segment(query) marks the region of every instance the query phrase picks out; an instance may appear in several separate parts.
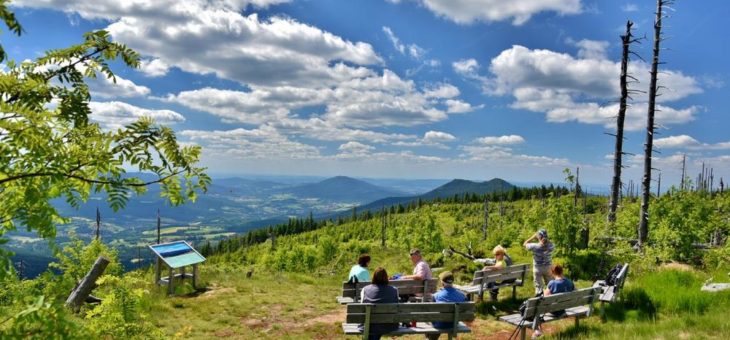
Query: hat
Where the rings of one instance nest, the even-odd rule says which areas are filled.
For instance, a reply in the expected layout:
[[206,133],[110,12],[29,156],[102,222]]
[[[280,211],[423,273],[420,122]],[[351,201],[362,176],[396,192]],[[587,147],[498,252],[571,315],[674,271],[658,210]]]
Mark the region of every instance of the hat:
[[420,250],[418,248],[414,248],[410,250],[409,254],[412,255],[420,255]]
[[454,282],[454,277],[452,273],[453,272],[447,271],[443,272],[439,275],[439,277],[440,281],[444,283],[450,284]]
[[540,229],[538,232],[538,234],[540,237],[541,238],[547,239],[548,238],[548,234],[546,230],[544,229]]

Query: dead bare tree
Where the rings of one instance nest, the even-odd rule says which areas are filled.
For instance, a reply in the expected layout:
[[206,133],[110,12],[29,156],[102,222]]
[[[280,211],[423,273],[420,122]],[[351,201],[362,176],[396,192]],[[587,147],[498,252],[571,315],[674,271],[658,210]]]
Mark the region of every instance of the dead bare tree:
[[685,186],[686,168],[686,155],[683,155],[682,168],[682,175],[680,185],[680,190],[685,190]]
[[614,223],[616,218],[616,212],[620,198],[621,184],[622,159],[623,153],[624,127],[625,117],[627,106],[627,100],[629,96],[628,87],[628,64],[630,53],[630,44],[635,41],[631,32],[633,22],[627,20],[626,27],[626,32],[621,38],[623,47],[620,79],[621,95],[618,115],[617,118],[617,125],[615,137],[614,168],[614,175],[612,180],[610,201],[608,219],[609,223]]
[[640,216],[640,220],[638,228],[638,247],[640,248],[647,242],[648,234],[648,216],[650,193],[653,147],[653,140],[655,124],[654,120],[656,109],[657,85],[657,81],[660,47],[660,43],[662,39],[661,31],[662,27],[663,11],[664,7],[672,3],[672,0],[657,0],[657,5],[655,22],[654,27],[654,40],[652,64],[650,74],[650,82],[648,103],[646,137],[644,159],[644,172],[642,182],[642,198]]
[[483,240],[487,240],[487,232],[489,215],[488,206],[488,199],[485,195],[484,204],[484,215],[483,234]]

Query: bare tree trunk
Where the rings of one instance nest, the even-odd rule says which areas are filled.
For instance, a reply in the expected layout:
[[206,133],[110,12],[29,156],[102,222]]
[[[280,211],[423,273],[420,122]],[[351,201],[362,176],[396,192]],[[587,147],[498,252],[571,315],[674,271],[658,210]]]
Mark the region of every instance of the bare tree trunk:
[[65,305],[70,308],[76,313],[78,312],[84,301],[88,298],[92,291],[92,290],[96,288],[96,281],[103,273],[110,262],[107,258],[100,256],[97,259],[90,270],[75,289],[71,293],[66,301]]
[[614,157],[614,174],[611,187],[611,193],[608,217],[608,221],[612,223],[615,222],[618,203],[620,199],[619,195],[621,188],[621,175],[622,167],[624,124],[628,97],[627,74],[630,46],[632,39],[631,29],[634,23],[627,20],[626,27],[626,34],[621,36],[623,47],[620,80],[621,94],[619,110],[617,120],[617,124]]
[[577,167],[576,170],[576,181],[574,191],[574,207],[577,207],[578,200],[580,188],[579,181],[579,167]]
[[381,247],[385,248],[386,244],[386,218],[384,205],[381,210]]
[[685,190],[685,186],[686,168],[686,155],[683,155],[682,168],[682,176],[680,184],[680,190]]
[[653,55],[649,93],[647,119],[647,130],[645,146],[644,163],[644,172],[642,184],[642,199],[640,217],[640,221],[638,229],[638,247],[640,248],[646,243],[648,236],[648,217],[652,164],[652,156],[654,128],[654,119],[656,107],[657,85],[657,81],[659,58],[661,36],[662,20],[662,10],[667,0],[657,0],[657,4],[656,17],[654,27],[654,40]]
[[657,186],[657,192],[656,196],[659,197],[660,197],[661,193],[661,171],[658,175]]
[[484,204],[484,215],[483,234],[483,240],[486,240],[487,238],[488,218],[489,218],[488,203],[488,199],[485,195]]

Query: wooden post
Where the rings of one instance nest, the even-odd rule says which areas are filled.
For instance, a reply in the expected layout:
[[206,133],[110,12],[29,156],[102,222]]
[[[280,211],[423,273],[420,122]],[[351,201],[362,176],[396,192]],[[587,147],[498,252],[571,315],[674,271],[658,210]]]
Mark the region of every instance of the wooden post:
[[198,269],[198,264],[193,264],[192,281],[192,285],[194,289],[197,289],[197,285]]
[[106,257],[99,256],[90,270],[87,274],[81,281],[78,286],[74,289],[67,299],[65,305],[73,310],[74,313],[78,313],[79,310],[84,301],[88,298],[94,288],[96,288],[96,281],[103,273],[110,262]]
[[158,285],[160,284],[161,276],[161,262],[160,258],[156,256],[155,259],[155,284]]
[[169,267],[168,286],[168,294],[171,295],[174,293],[174,269],[171,267]]

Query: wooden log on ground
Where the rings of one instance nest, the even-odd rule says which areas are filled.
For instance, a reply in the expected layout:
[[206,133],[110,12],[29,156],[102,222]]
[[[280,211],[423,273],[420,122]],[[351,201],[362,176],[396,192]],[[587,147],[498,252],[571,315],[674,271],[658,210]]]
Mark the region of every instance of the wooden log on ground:
[[66,301],[65,305],[70,308],[76,313],[78,312],[81,306],[91,293],[97,286],[96,281],[103,273],[110,262],[110,260],[100,255],[97,259],[91,269],[69,296]]
[[710,292],[717,292],[726,290],[730,290],[730,283],[709,283],[702,286],[701,291]]

